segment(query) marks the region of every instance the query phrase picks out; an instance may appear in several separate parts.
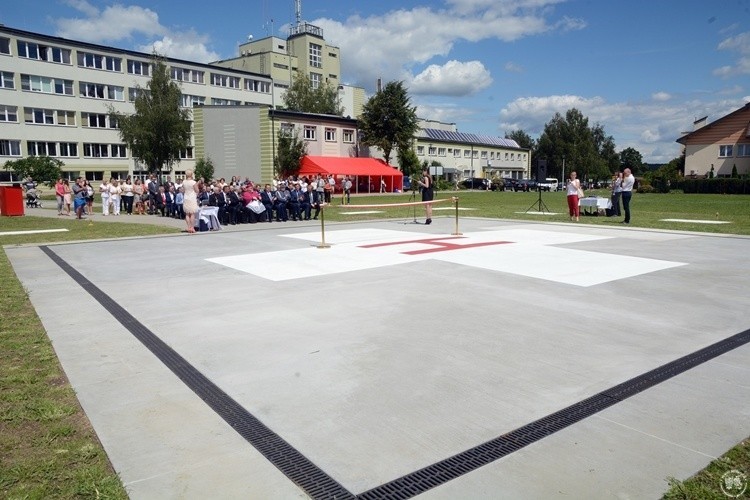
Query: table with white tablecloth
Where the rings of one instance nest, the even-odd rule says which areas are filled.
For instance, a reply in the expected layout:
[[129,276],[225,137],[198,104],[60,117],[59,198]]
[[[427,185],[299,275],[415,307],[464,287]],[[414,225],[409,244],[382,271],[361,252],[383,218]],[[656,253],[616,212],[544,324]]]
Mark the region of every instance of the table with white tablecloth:
[[199,229],[200,221],[204,221],[210,231],[217,230],[221,230],[221,225],[218,216],[218,212],[219,208],[214,206],[204,206],[199,208],[195,218],[195,227]]
[[579,207],[584,209],[585,213],[590,214],[597,214],[601,212],[606,213],[606,210],[612,208],[612,204],[610,199],[601,197],[590,196],[590,197],[579,198]]

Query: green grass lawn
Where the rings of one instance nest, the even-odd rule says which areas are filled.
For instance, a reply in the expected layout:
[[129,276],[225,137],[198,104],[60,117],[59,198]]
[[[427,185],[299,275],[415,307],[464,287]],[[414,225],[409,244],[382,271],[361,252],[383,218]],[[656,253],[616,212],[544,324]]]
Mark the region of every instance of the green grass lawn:
[[[0,297],[0,498],[37,499],[85,497],[98,498],[127,498],[126,492],[112,468],[60,366],[44,329],[3,250],[0,254],[0,276],[4,290]],[[717,195],[636,194],[632,202],[632,226],[637,227],[750,235],[750,197]],[[68,229],[68,232],[15,236],[0,236],[0,245],[36,244],[108,238],[136,237],[180,233],[178,229],[142,224],[113,223],[26,216],[22,217],[0,217],[0,232],[37,229]],[[569,221],[564,193],[543,193],[542,198],[549,209],[558,215],[532,215],[524,213],[537,201],[537,193],[459,191],[437,193],[437,200],[457,196],[460,209],[459,216],[480,217],[573,223]],[[729,465],[750,475],[750,442],[745,441],[691,479],[681,482],[673,480],[665,498],[672,499],[726,498],[720,489],[719,480]],[[376,214],[351,215],[340,208],[341,198],[336,197],[332,206],[326,209],[326,220],[351,221],[385,218],[412,219],[414,212],[412,207],[387,208]],[[408,194],[352,197],[352,205],[407,202],[411,198]],[[582,217],[578,224],[619,226],[619,219],[603,217]],[[663,222],[667,218],[728,221],[721,225]],[[456,210],[435,210],[434,217],[454,217]],[[415,213],[420,220],[424,220],[424,209],[418,206]],[[452,207],[452,202],[434,204],[435,208]]]
[[[3,284],[0,302],[0,498],[19,499],[82,498],[128,498],[118,476],[113,471],[108,459],[63,372],[41,322],[16,276],[3,249],[0,253],[0,279]],[[130,236],[142,236],[178,232],[173,229],[147,225],[98,222],[90,225],[85,221],[67,220],[37,217],[0,217],[0,232],[39,229],[69,229],[69,232],[16,236],[0,236],[0,245],[69,241]]]

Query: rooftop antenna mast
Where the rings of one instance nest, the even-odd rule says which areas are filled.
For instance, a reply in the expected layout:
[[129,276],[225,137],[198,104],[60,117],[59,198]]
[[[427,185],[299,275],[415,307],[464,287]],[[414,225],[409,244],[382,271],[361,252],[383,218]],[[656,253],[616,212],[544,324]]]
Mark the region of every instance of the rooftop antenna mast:
[[295,6],[296,22],[297,26],[301,25],[302,21],[302,11],[301,0],[295,0]]

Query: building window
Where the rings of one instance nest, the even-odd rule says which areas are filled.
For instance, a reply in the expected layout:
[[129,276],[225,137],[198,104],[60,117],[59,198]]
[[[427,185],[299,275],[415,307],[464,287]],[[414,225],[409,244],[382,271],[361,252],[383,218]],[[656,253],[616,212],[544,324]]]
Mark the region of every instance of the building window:
[[314,43],[310,43],[309,48],[309,66],[316,68],[322,68],[322,46]]
[[7,38],[0,38],[0,54],[4,54],[9,55],[11,54],[10,49],[10,40]]
[[271,89],[270,82],[251,79],[245,78],[245,90],[261,93],[270,93]]
[[466,149],[465,151],[464,149],[464,158],[470,158],[471,156],[471,150]]
[[316,139],[316,127],[312,126],[304,126],[304,139],[306,140],[315,141]]
[[733,155],[733,145],[720,145],[719,148],[720,149],[719,153],[719,157],[732,157]]
[[79,92],[81,97],[86,97],[90,98],[114,100],[119,101],[124,101],[124,87],[86,82],[79,82]]
[[85,158],[109,158],[109,146],[106,144],[84,143],[83,148],[83,154]]
[[211,85],[228,88],[240,89],[240,78],[221,74],[211,73]]
[[91,181],[103,181],[104,176],[104,172],[100,171],[90,171],[92,172],[87,171],[86,173],[85,171],[85,176],[86,180]]
[[336,140],[336,129],[334,128],[325,128],[325,141],[328,142],[335,142]]
[[182,94],[181,99],[181,106],[184,107],[191,108],[195,106],[201,106],[205,104],[205,97],[186,94]]
[[30,156],[57,156],[57,152],[56,143],[52,142],[36,141],[27,141],[27,154]]
[[21,156],[20,147],[20,140],[8,140],[0,139],[0,156]]
[[430,146],[428,149],[428,155],[431,156],[435,156],[437,151],[437,148],[433,146]]
[[14,80],[14,74],[10,72],[4,72],[0,71],[0,88],[15,89]]
[[60,148],[60,155],[58,156],[65,157],[78,157],[77,143],[67,142],[62,142],[59,144]]
[[126,158],[127,154],[126,145],[122,144],[111,144],[111,157],[116,158]]
[[0,122],[18,122],[17,108],[16,106],[0,105]]
[[44,77],[33,75],[28,75],[22,74],[21,76],[22,90],[37,92],[58,94],[63,95],[73,95],[73,84],[72,80],[64,80]]
[[171,67],[170,74],[171,78],[177,81],[204,84],[204,71],[192,70],[183,68],[175,67]]
[[494,160],[495,158],[495,152],[493,151],[491,152],[490,153],[490,160]]
[[442,147],[438,148],[438,156],[446,157],[446,148]]
[[293,137],[294,135],[294,125],[291,123],[281,123],[280,126],[280,135],[284,137]]
[[108,56],[86,52],[79,51],[77,54],[77,62],[79,67],[108,70],[106,71],[121,72],[122,70],[122,60],[116,57]]
[[456,158],[460,158],[461,156],[461,149],[457,148],[455,149],[454,150],[454,157]]
[[310,75],[311,87],[314,89],[318,89],[321,83],[322,79],[322,75],[318,73],[315,73],[311,72]]
[[342,139],[344,143],[354,143],[354,130],[350,129],[345,129],[343,130],[342,131]]
[[53,47],[51,49],[51,58],[53,62],[71,65],[71,50]]
[[486,151],[481,151],[481,159],[486,160],[487,160],[488,156],[488,152]]
[[473,150],[472,153],[472,158],[478,158],[479,151],[477,150]]
[[750,144],[738,144],[737,147],[737,156],[740,157],[745,157],[750,156]]
[[289,70],[289,66],[284,64],[278,63],[273,63],[273,67],[279,69],[285,70]]
[[420,145],[417,146],[417,150],[416,152],[418,156],[423,156],[424,154],[424,146]]
[[180,151],[180,159],[193,159],[194,157],[193,147],[189,147],[185,149]]
[[[35,43],[22,41],[18,40],[17,44],[19,57],[44,61],[55,62],[65,64],[71,64],[71,51],[67,49],[43,45]],[[11,54],[8,46],[8,51],[3,53]]]
[[141,95],[148,94],[151,92],[147,89],[142,88],[138,87],[130,87],[132,88],[128,88],[128,98],[129,102],[135,102],[135,100]]
[[83,127],[98,128],[118,128],[118,125],[115,119],[110,120],[110,118],[107,114],[95,113],[90,113],[82,112],[82,123]]
[[216,98],[212,98],[211,100],[211,104],[214,105],[220,105],[225,106],[234,105],[236,106],[241,105],[241,102],[237,100],[224,99]]
[[76,113],[73,111],[56,110],[56,117],[57,119],[56,124],[62,126],[76,126]]
[[42,124],[46,124],[50,125],[54,124],[55,113],[54,110],[40,109],[29,108],[25,108],[24,112],[25,116],[25,123]]
[[127,70],[129,74],[145,76],[150,76],[150,63],[127,59]]

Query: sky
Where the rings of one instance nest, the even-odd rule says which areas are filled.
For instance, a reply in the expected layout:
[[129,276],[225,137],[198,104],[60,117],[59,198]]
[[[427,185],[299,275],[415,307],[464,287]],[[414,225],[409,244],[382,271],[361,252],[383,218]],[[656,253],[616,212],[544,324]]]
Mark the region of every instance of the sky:
[[[618,151],[631,147],[639,151],[647,163],[665,163],[681,154],[675,139],[692,130],[694,120],[707,116],[710,123],[750,101],[750,0],[349,0],[301,0],[302,19],[323,28],[327,43],[340,47],[343,83],[364,87],[371,95],[379,77],[385,82],[401,79],[406,85],[419,117],[457,124],[458,131],[499,136],[520,128],[536,140],[554,115],[575,108],[613,137]],[[35,0],[33,4],[6,1],[0,11],[0,22],[8,27],[149,53],[153,50],[171,57],[204,62],[238,56],[238,45],[252,36],[256,39],[271,35],[285,38],[295,18],[295,0],[214,1],[170,0],[103,2],[92,0]]]

